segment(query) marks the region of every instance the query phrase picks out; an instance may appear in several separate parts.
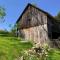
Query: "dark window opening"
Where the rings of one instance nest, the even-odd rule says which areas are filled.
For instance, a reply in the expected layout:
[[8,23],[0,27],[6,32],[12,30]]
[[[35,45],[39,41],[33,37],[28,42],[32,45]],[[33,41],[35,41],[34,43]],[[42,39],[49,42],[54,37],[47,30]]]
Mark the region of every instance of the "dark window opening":
[[48,33],[48,37],[51,38],[52,38],[52,34],[50,33]]
[[60,33],[54,32],[52,32],[52,39],[58,39],[60,37]]

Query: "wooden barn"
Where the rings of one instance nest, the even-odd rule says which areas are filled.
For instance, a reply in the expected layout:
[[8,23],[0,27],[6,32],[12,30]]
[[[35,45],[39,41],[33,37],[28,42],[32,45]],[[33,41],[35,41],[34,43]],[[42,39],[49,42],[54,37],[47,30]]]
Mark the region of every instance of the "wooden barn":
[[[49,43],[50,41],[48,40],[55,38],[53,39],[58,38],[58,33],[53,29],[59,29],[54,27],[58,26],[56,24],[58,23],[54,21],[56,20],[50,15],[50,14],[46,12],[41,9],[40,9],[37,7],[31,4],[28,4],[21,15],[18,19],[17,22],[17,27],[18,25],[17,30],[17,35],[21,37],[25,40],[30,40],[34,42],[34,43],[38,43],[42,44],[45,43]],[[55,35],[56,35],[56,36],[55,37]]]

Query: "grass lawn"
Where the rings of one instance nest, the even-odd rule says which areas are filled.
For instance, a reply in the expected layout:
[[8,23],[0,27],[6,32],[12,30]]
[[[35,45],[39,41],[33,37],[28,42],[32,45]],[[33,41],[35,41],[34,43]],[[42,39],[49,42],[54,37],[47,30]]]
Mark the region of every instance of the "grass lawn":
[[48,55],[48,59],[46,60],[60,60],[60,50],[56,49],[52,49],[49,53]]
[[19,57],[21,55],[21,51],[28,49],[32,47],[32,44],[29,42],[21,42],[20,39],[18,39],[14,37],[0,37],[0,60],[15,60],[15,58]]
[[[14,60],[20,56],[21,56],[23,51],[26,50],[30,49],[32,46],[33,45],[29,42],[21,42],[21,39],[19,39],[15,37],[0,37],[0,60]],[[60,60],[60,50],[56,49],[52,49],[49,53],[47,59],[48,60]],[[32,59],[27,59],[30,60],[40,60],[36,58],[38,57],[36,56],[37,57],[32,57]],[[29,58],[29,57],[28,56],[28,58]]]

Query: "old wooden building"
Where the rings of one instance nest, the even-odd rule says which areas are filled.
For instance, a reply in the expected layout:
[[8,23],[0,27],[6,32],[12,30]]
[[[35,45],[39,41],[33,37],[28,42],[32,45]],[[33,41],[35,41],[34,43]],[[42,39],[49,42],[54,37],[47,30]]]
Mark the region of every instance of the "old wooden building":
[[[56,23],[54,18],[50,14],[44,11],[41,9],[38,8],[39,8],[31,4],[28,4],[24,10],[23,12],[17,21],[17,25],[19,26],[17,27],[18,36],[22,37],[23,39],[25,39],[25,40],[30,40],[36,43],[44,44],[43,43],[48,43],[50,39],[52,39],[52,38],[57,38],[56,36],[54,37],[53,36],[57,33],[54,29],[58,29],[54,27],[57,26],[56,24],[57,24],[57,22]],[[53,30],[54,30],[54,31]],[[55,31],[55,32],[54,31]]]

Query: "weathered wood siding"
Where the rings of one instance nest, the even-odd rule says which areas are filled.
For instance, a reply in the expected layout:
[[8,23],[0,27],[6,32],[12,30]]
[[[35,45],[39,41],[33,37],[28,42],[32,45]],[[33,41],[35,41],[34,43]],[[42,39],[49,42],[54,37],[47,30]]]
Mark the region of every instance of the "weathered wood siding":
[[[39,11],[39,10],[32,7],[29,7],[28,9],[22,17],[19,23],[20,24],[19,31],[23,32],[22,35],[23,35],[25,40],[31,40],[35,42],[36,43],[41,43],[41,44],[49,42],[48,41],[48,34],[47,21],[47,15],[42,12]],[[21,36],[21,35],[20,34],[20,36]]]
[[46,25],[41,25],[39,26],[33,27],[25,29],[22,29],[22,32],[24,32],[25,38],[25,40],[31,40],[36,43],[42,43],[40,44],[47,43],[48,39],[47,31],[44,30],[44,27],[46,29],[47,28]]
[[30,15],[30,7],[28,7],[28,8],[23,15],[18,23],[19,25],[19,27],[20,29],[25,28],[29,26],[27,22],[29,21],[27,20],[31,18]]
[[20,29],[25,28],[27,28],[37,26],[45,24],[47,24],[47,17],[45,13],[44,15],[44,13],[39,11],[39,10],[34,8],[30,6],[26,11],[21,18],[19,22],[20,28]]

